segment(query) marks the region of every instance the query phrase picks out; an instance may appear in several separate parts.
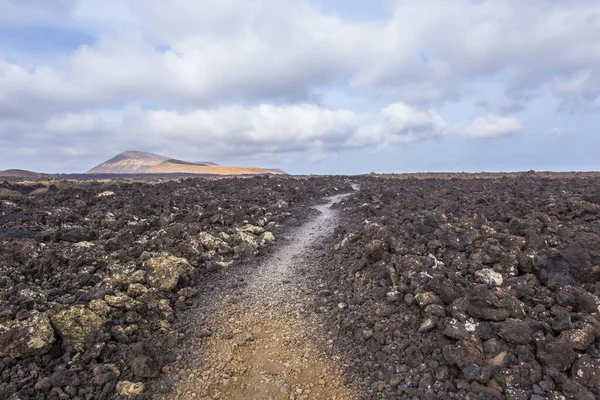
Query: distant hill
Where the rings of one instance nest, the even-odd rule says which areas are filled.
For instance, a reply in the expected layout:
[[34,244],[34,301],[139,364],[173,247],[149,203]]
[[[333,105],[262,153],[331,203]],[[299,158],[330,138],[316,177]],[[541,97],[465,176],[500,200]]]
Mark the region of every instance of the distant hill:
[[7,169],[9,170],[0,171],[0,177],[13,178],[38,178],[44,175],[42,174],[31,171],[19,169]]
[[163,156],[152,153],[135,151],[126,151],[102,163],[86,172],[89,174],[129,174],[144,173],[151,168],[169,159]]
[[250,175],[273,174],[286,174],[281,170],[271,170],[254,167],[220,166],[210,162],[191,162],[174,159],[152,153],[136,151],[127,151],[116,156],[104,162],[88,171],[87,174],[198,174],[223,175]]

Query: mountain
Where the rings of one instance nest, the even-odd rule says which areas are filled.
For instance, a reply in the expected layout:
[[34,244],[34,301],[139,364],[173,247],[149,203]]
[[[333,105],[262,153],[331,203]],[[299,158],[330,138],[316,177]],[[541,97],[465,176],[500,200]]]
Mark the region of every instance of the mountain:
[[151,168],[167,160],[169,158],[152,153],[135,151],[126,151],[102,163],[88,171],[87,174],[129,174],[144,173]]
[[254,167],[220,166],[210,162],[191,162],[174,159],[152,153],[136,151],[126,151],[104,162],[88,171],[87,174],[199,174],[222,175],[250,175],[273,174],[286,174],[281,170],[270,170]]

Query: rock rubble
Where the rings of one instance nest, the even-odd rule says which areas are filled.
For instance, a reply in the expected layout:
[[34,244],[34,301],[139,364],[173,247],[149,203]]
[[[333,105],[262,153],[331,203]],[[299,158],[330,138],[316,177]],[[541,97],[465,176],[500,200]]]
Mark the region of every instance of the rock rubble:
[[188,179],[153,182],[118,181],[92,182],[63,181],[47,182],[1,182],[0,188],[0,399],[76,399],[149,398],[148,383],[169,369],[172,359],[169,350],[175,348],[180,338],[171,330],[179,315],[192,305],[199,287],[235,263],[242,263],[262,252],[284,226],[297,224],[307,216],[307,207],[326,195],[351,189],[342,178],[318,178],[256,177],[252,178],[214,180]]
[[[361,389],[367,398],[396,399],[496,398],[501,399],[600,399],[600,387],[597,380],[600,373],[600,222],[600,180],[586,176],[544,178],[529,173],[512,178],[492,179],[426,179],[362,178],[360,192],[342,205],[345,218],[321,260],[324,270],[313,279],[324,288],[314,301],[314,310],[324,315],[325,329],[336,344],[335,354],[346,361],[349,384]],[[349,305],[343,309],[336,306],[341,301]]]

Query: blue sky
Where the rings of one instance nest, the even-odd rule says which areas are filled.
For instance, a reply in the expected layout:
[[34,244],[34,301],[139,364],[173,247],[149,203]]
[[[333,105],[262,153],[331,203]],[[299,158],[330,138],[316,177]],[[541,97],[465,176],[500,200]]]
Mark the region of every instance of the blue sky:
[[280,167],[291,173],[342,173],[442,171],[598,170],[600,108],[600,5],[597,1],[551,2],[544,0],[426,0],[422,1],[272,0],[243,1],[147,0],[9,0],[0,2],[0,169],[21,168],[46,172],[82,172],[124,150],[150,151],[185,160],[210,160],[222,164]]

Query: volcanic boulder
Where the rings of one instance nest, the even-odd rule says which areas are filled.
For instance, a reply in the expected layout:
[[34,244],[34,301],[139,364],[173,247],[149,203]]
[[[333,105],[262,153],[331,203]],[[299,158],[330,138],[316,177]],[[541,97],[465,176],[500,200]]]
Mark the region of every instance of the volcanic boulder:
[[171,291],[176,287],[180,279],[181,278],[189,274],[193,269],[193,268],[186,259],[164,253],[146,260],[145,265],[148,269],[148,284],[153,288],[163,291]]
[[10,321],[7,323],[0,324],[0,357],[9,356],[13,358],[17,358],[39,356],[44,354],[48,351],[55,340],[54,335],[54,331],[46,314],[33,311],[27,319],[20,321]]
[[86,346],[86,340],[93,334],[103,329],[105,320],[97,314],[88,308],[82,305],[78,305],[61,309],[51,314],[50,319],[53,325],[65,343],[72,346],[78,351],[83,352]]

